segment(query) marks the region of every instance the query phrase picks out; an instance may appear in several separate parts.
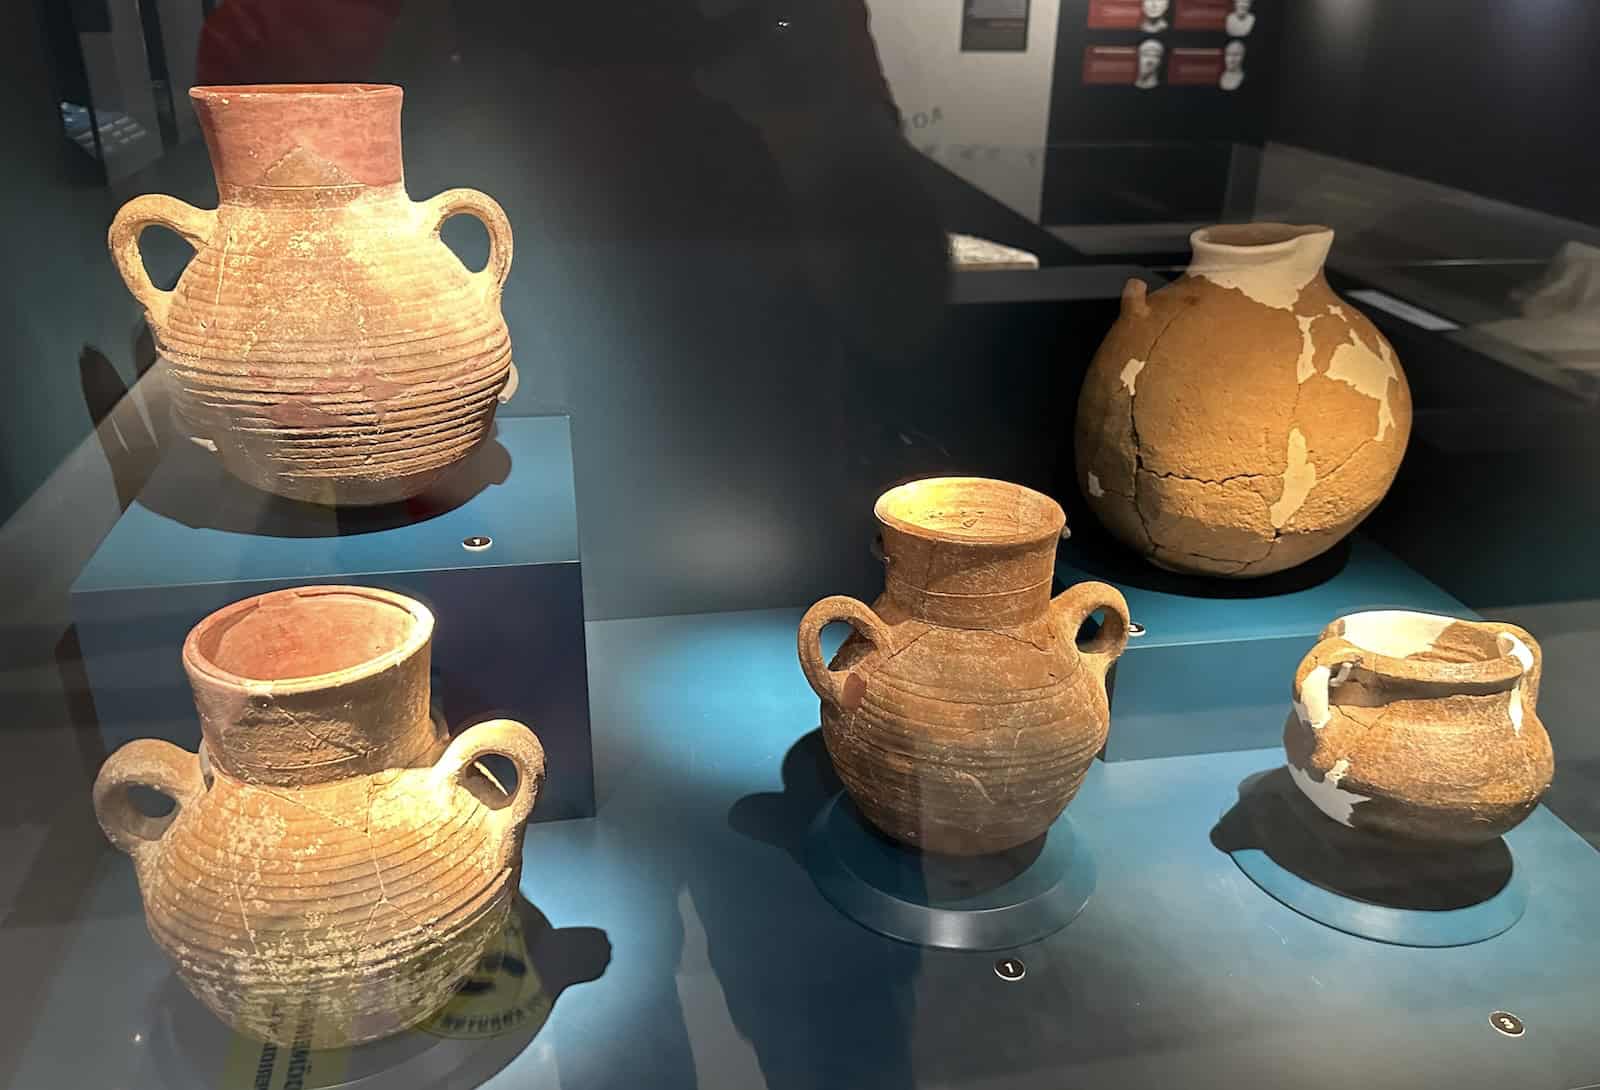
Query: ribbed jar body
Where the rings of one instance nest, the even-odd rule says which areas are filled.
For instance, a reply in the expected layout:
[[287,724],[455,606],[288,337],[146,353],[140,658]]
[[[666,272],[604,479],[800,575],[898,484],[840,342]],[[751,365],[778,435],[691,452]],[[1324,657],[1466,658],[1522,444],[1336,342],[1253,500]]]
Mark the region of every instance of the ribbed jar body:
[[1305,795],[1330,818],[1350,827],[1421,844],[1477,844],[1502,836],[1531,814],[1554,776],[1554,759],[1549,738],[1535,711],[1543,656],[1536,640],[1522,628],[1499,622],[1477,622],[1406,611],[1374,611],[1338,618],[1300,665],[1284,739],[1290,774]]
[[[134,860],[151,934],[188,988],[226,1023],[243,1033],[287,1045],[342,1046],[385,1036],[421,1020],[447,1002],[506,921],[520,871],[522,829],[543,780],[543,751],[528,728],[504,719],[477,724],[452,739],[428,711],[432,614],[415,600],[373,588],[320,586],[273,592],[232,604],[206,617],[189,633],[183,656],[200,714],[203,742],[199,755],[154,738],[132,741],[108,757],[93,788],[97,816],[109,839]],[[132,786],[161,791],[175,803],[171,813],[154,819],[131,807]],[[510,790],[477,769],[477,756],[502,754],[517,772]]]
[[[918,622],[886,593],[872,605],[905,649],[881,664],[866,666],[864,698],[853,711],[822,704],[822,725],[828,753],[851,798],[870,822],[895,839],[931,851],[968,856],[1003,851],[1042,835],[1077,794],[1089,765],[1106,741],[1110,720],[1104,692],[1090,673],[1078,667],[1051,619],[1045,615],[990,630],[947,627]],[[837,671],[853,669],[871,652],[870,643],[853,634],[829,666]]]
[[271,789],[243,783],[217,770],[203,799],[182,811],[156,849],[137,863],[149,930],[191,992],[231,1026],[247,1034],[285,1044],[303,1041],[315,1048],[351,1044],[392,1034],[425,1018],[446,1002],[504,924],[515,888],[499,831],[485,822],[486,809],[465,789],[432,776],[431,769],[410,769],[307,788]]
[[[201,445],[215,450],[230,473],[258,488],[298,500],[334,505],[369,505],[397,501],[419,493],[487,436],[498,401],[513,377],[511,345],[499,302],[512,239],[502,211],[485,195],[459,189],[419,203],[406,196],[400,159],[398,87],[197,88],[192,93],[217,174],[220,203],[214,213],[136,197],[113,224],[113,251],[131,223],[174,225],[197,250],[171,293],[151,291],[124,261],[131,288],[145,302],[159,352],[167,362],[179,424]],[[491,233],[491,267],[471,272],[439,238],[440,222],[456,212],[480,216]]]
[[[1117,591],[1103,584],[1081,584],[1051,599],[1055,546],[1065,518],[1055,501],[1017,485],[975,478],[942,478],[902,485],[877,502],[886,564],[886,591],[869,607],[848,597],[824,599],[808,612],[799,632],[802,664],[820,696],[823,736],[835,768],[859,811],[885,834],[915,848],[947,854],[979,855],[1012,849],[1043,835],[1075,795],[1107,736],[1109,715],[1104,675],[1126,640],[1126,607]],[[833,620],[848,620],[856,630],[824,670],[815,646],[821,626]],[[1089,613],[1103,607],[1108,620],[1096,644],[1080,649],[1073,638]]]

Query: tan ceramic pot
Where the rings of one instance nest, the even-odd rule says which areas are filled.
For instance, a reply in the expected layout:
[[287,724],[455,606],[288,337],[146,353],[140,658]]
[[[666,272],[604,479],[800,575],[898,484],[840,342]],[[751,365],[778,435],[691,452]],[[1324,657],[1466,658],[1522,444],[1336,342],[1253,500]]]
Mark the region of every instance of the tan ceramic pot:
[[1495,839],[1528,817],[1551,782],[1554,766],[1550,741],[1535,711],[1541,670],[1540,646],[1526,630],[1501,622],[1474,622],[1408,611],[1377,611],[1352,614],[1332,622],[1296,672],[1293,709],[1284,732],[1289,771],[1307,798],[1340,824],[1414,842],[1472,844]]
[[1194,258],[1183,277],[1147,297],[1142,281],[1127,282],[1120,316],[1094,358],[1079,398],[1076,433],[1079,484],[1091,507],[1113,533],[1162,568],[1244,578],[1288,569],[1322,553],[1347,535],[1383,498],[1398,469],[1411,429],[1410,391],[1391,346],[1363,315],[1332,292],[1321,271],[1334,234],[1326,228],[1263,223],[1206,228],[1192,235]]
[[[179,424],[201,445],[216,451],[231,474],[263,490],[299,500],[334,505],[376,505],[416,495],[487,435],[497,403],[514,389],[515,373],[499,300],[513,252],[510,225],[497,203],[477,190],[453,189],[417,204],[404,189],[400,140],[401,89],[393,86],[329,84],[197,87],[190,92],[211,156],[220,198],[217,210],[202,210],[165,195],[142,195],[122,206],[109,231],[110,250],[132,294],[143,305],[160,353],[168,361]],[[197,250],[172,292],[157,289],[145,271],[139,249],[140,232],[152,225],[168,226]],[[442,221],[463,212],[481,219],[489,231],[490,257],[483,271],[468,271],[439,238]]]
[[[797,634],[801,665],[821,701],[822,730],[830,757],[858,809],[880,830],[901,842],[930,851],[960,855],[998,852],[1026,843],[1046,831],[1078,791],[1089,764],[1104,745],[1110,721],[1105,676],[1127,642],[1127,606],[1120,592],[1102,583],[1082,583],[1051,599],[1055,548],[1066,518],[1053,499],[1015,484],[975,478],[939,478],[905,484],[882,495],[874,510],[881,525],[886,568],[886,589],[872,606],[842,595],[821,600],[804,615]],[[845,621],[855,629],[828,666],[822,658],[818,633],[832,621]],[[1095,610],[1104,610],[1105,623],[1092,644],[1080,650],[1075,641],[1080,625]]]
[[[384,1036],[417,1022],[445,1003],[501,927],[516,893],[523,828],[544,776],[543,750],[529,729],[508,719],[476,724],[451,742],[429,715],[429,661],[433,619],[427,608],[405,597],[376,589],[333,586],[275,592],[236,603],[206,617],[190,634],[182,651],[203,726],[201,755],[152,739],[129,742],[106,761],[93,788],[97,815],[108,838],[134,859],[150,932],[189,989],[232,1028],[266,1040],[331,1048]],[[128,789],[137,785],[163,792],[177,804],[166,817],[150,818],[132,805]],[[506,792],[474,761],[491,752],[509,758],[518,773],[514,792]]]

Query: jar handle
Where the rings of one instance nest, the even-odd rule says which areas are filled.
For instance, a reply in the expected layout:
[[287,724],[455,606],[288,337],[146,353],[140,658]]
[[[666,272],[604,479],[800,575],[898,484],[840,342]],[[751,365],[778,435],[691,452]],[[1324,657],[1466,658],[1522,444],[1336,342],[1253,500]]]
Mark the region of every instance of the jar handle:
[[[892,630],[869,606],[850,596],[830,596],[815,603],[800,620],[797,641],[800,661],[808,682],[820,698],[845,711],[852,711],[859,705],[865,690],[864,681],[857,672],[866,663],[894,652]],[[830,670],[823,659],[820,640],[821,629],[837,620],[846,622],[869,642],[874,650],[852,670]]]
[[1520,644],[1527,654],[1526,661],[1514,644],[1500,643],[1501,653],[1513,655],[1523,667],[1523,676],[1520,687],[1526,710],[1530,712],[1536,708],[1542,671],[1542,649],[1536,638],[1525,629],[1513,624],[1494,622],[1486,622],[1485,626],[1495,632],[1498,637],[1508,637]]
[[[92,798],[98,822],[113,845],[138,861],[155,848],[182,810],[196,801],[206,790],[197,754],[160,739],[138,739],[121,746],[103,763],[93,787]],[[142,814],[129,797],[131,787],[142,786],[164,794],[174,801],[174,808],[162,817]]]
[[1296,714],[1303,723],[1314,731],[1319,731],[1331,719],[1331,689],[1340,679],[1334,673],[1344,667],[1362,665],[1363,653],[1359,647],[1344,638],[1335,636],[1320,640],[1302,660],[1296,671],[1292,696]]
[[497,298],[509,274],[513,251],[513,236],[509,220],[499,203],[485,193],[471,188],[455,188],[440,193],[424,202],[430,233],[437,240],[444,222],[455,215],[466,214],[478,219],[485,226],[489,239],[489,255],[484,269],[473,272],[473,276],[489,286],[489,293]]
[[544,750],[536,735],[524,724],[510,719],[494,719],[475,724],[454,738],[434,766],[434,773],[440,780],[463,788],[462,777],[478,758],[490,754],[502,755],[515,766],[518,780],[516,788],[507,804],[489,809],[489,820],[500,829],[502,837],[510,834],[530,816],[538,797],[546,774]]
[[1103,582],[1089,581],[1069,587],[1051,600],[1051,611],[1054,616],[1059,635],[1071,646],[1076,647],[1077,633],[1086,619],[1097,610],[1104,610],[1105,620],[1096,636],[1087,646],[1077,648],[1078,654],[1097,674],[1103,687],[1108,670],[1125,649],[1129,636],[1130,616],[1125,597],[1114,587]]
[[151,326],[158,328],[164,324],[173,294],[156,286],[150,278],[144,264],[140,246],[141,233],[149,226],[164,226],[176,232],[198,250],[206,244],[215,226],[216,211],[197,208],[177,198],[163,194],[146,194],[134,198],[123,205],[114,217],[108,232],[108,246],[117,268],[129,291],[145,310]]

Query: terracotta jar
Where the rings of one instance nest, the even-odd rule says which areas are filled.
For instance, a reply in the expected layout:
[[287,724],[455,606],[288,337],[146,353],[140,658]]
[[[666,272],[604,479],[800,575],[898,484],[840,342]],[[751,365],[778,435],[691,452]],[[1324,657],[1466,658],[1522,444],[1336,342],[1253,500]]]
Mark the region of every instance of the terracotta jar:
[[1334,232],[1322,227],[1258,223],[1206,228],[1192,234],[1193,258],[1184,276],[1147,297],[1144,282],[1130,279],[1124,291],[1121,314],[1092,362],[1078,401],[1076,448],[1079,484],[1091,507],[1111,532],[1162,568],[1194,573],[1250,578],[1279,571],[1313,558],[1344,538],[1381,501],[1396,474],[1411,431],[1410,391],[1392,348],[1370,321],[1331,291],[1322,272]]
[[[1051,599],[1056,544],[1065,523],[1064,511],[1049,497],[1017,485],[978,478],[938,478],[909,483],[886,492],[876,503],[886,563],[886,590],[871,607],[851,597],[825,597],[805,614],[798,631],[800,664],[821,701],[822,726],[828,753],[860,813],[890,837],[928,851],[959,855],[994,853],[1024,844],[1045,832],[1075,795],[1108,734],[1107,672],[1126,644],[1129,617],[1123,595],[1105,583],[1082,583]],[[833,621],[845,621],[855,629],[828,666],[820,652],[819,631]],[[1095,610],[1104,610],[1104,623],[1095,639],[1083,649],[1074,642],[1081,624]]]
[[[121,208],[108,232],[111,253],[132,294],[143,305],[160,354],[168,361],[176,417],[193,440],[218,453],[229,472],[252,485],[289,498],[331,505],[377,505],[416,495],[487,435],[497,404],[515,389],[515,372],[499,299],[512,257],[512,230],[498,203],[473,189],[452,189],[420,203],[411,202],[403,183],[400,138],[401,89],[396,86],[330,84],[196,87],[190,93],[212,158],[220,207],[203,211],[165,194],[136,197]],[[151,225],[169,227],[197,251],[171,292],[156,288],[146,272],[139,250],[139,234]],[[440,224],[457,213],[475,216],[488,228],[491,254],[483,271],[469,271],[440,240]]]
[[1331,623],[1297,669],[1293,707],[1284,735],[1289,772],[1306,796],[1331,818],[1347,826],[1415,842],[1471,844],[1496,839],[1528,817],[1551,782],[1554,766],[1550,741],[1535,711],[1542,663],[1539,645],[1525,629],[1499,622],[1477,622],[1406,611],[1376,611],[1350,614]]
[[[332,1047],[389,1035],[417,1022],[445,1003],[504,923],[517,889],[523,828],[545,774],[542,748],[528,728],[506,719],[476,724],[451,741],[429,712],[429,664],[433,617],[421,603],[371,588],[330,586],[279,591],[235,603],[206,617],[190,632],[182,652],[203,727],[200,755],[152,738],[130,742],[107,759],[93,788],[97,816],[108,838],[134,859],[150,932],[189,989],[233,1029],[277,1043]],[[165,817],[147,817],[129,798],[134,785],[162,792],[176,804]],[[516,768],[517,784],[509,794],[475,761],[486,754],[502,754]]]

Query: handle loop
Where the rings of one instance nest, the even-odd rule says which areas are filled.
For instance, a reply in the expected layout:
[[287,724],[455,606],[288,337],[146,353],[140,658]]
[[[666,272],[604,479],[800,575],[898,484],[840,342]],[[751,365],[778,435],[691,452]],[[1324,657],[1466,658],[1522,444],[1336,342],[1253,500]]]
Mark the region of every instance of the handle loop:
[[1104,582],[1090,581],[1069,587],[1051,601],[1051,609],[1055,616],[1059,635],[1071,646],[1076,647],[1077,633],[1089,615],[1098,610],[1104,610],[1105,620],[1096,636],[1087,646],[1077,648],[1078,654],[1097,674],[1103,683],[1111,666],[1125,649],[1129,636],[1130,614],[1125,598],[1119,590]]
[[471,274],[489,286],[489,293],[497,296],[506,281],[511,265],[513,250],[513,234],[508,218],[499,203],[486,194],[472,188],[457,188],[442,192],[424,202],[431,235],[437,240],[444,222],[455,215],[466,214],[478,219],[486,228],[489,238],[489,255],[485,267]]
[[[155,848],[184,808],[195,802],[206,791],[198,755],[161,739],[139,739],[123,745],[104,762],[93,786],[93,803],[98,821],[111,844],[139,861]],[[176,805],[170,813],[157,817],[146,815],[134,806],[128,792],[137,785],[168,795]]]
[[152,326],[159,327],[164,324],[174,292],[158,288],[150,278],[144,264],[140,247],[140,236],[148,226],[164,226],[176,232],[198,251],[207,244],[216,222],[216,211],[197,208],[177,198],[163,194],[147,194],[132,198],[119,209],[108,230],[108,246],[117,268],[129,291],[145,310]]
[[[516,789],[506,805],[489,809],[489,820],[498,827],[502,837],[512,833],[530,816],[538,797],[546,774],[544,750],[536,735],[522,723],[507,719],[495,719],[475,724],[453,739],[434,767],[434,774],[442,782],[464,787],[462,780],[469,767],[481,756],[495,754],[508,758],[516,768],[518,780]],[[511,836],[506,845],[508,852],[517,842]]]
[[1318,642],[1302,660],[1296,671],[1292,696],[1297,717],[1314,731],[1319,731],[1331,718],[1331,689],[1345,680],[1350,668],[1364,664],[1363,653],[1358,646],[1341,637],[1329,637]]
[[[799,626],[797,639],[800,662],[809,683],[820,698],[845,711],[852,711],[859,705],[865,689],[864,681],[857,672],[865,665],[893,652],[893,631],[869,606],[850,596],[832,596],[816,602],[804,615]],[[819,635],[825,626],[836,621],[845,621],[872,645],[871,653],[851,670],[831,670],[823,660]]]

